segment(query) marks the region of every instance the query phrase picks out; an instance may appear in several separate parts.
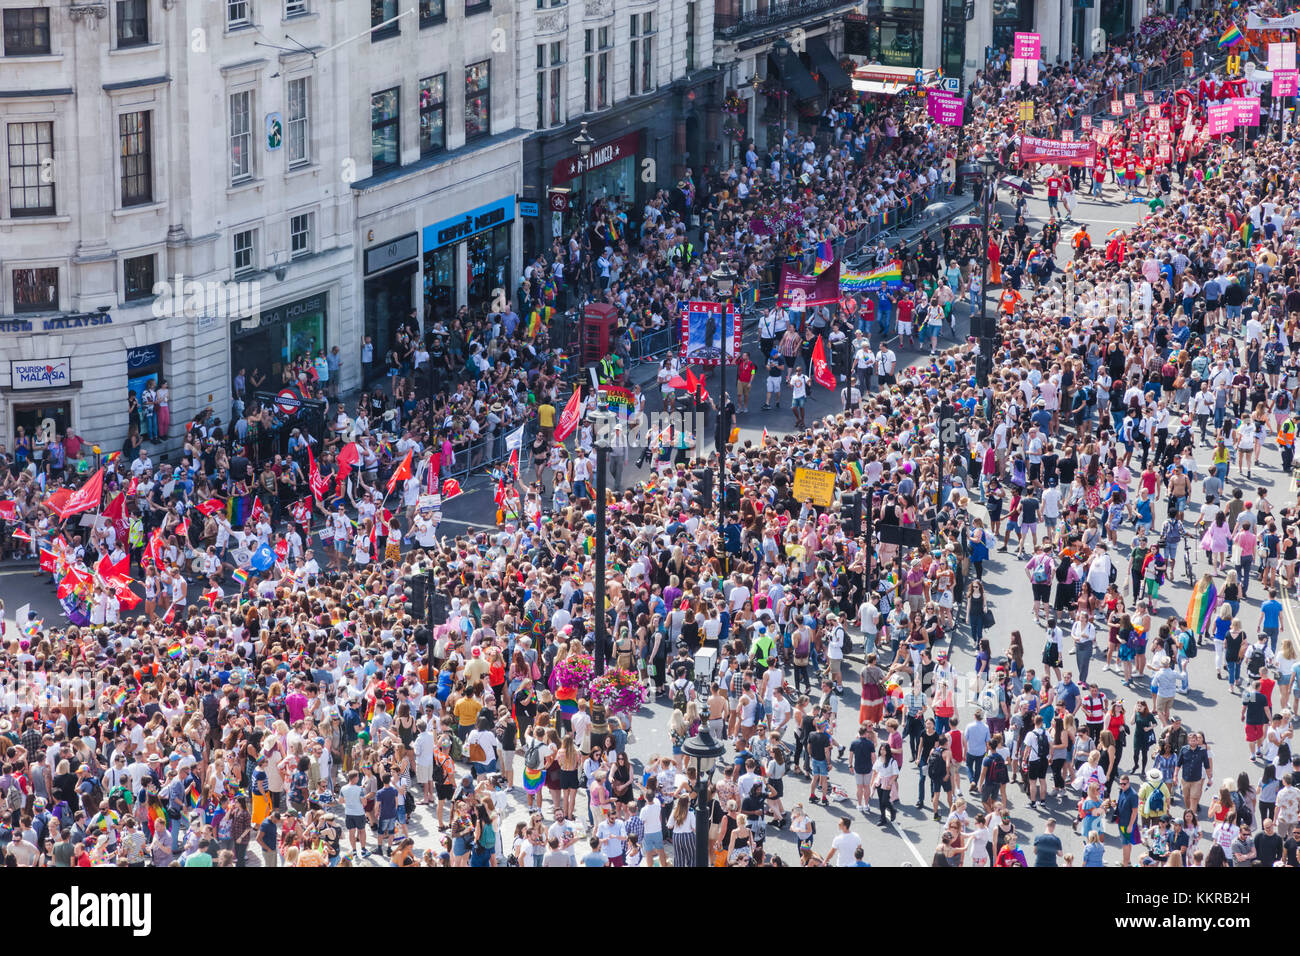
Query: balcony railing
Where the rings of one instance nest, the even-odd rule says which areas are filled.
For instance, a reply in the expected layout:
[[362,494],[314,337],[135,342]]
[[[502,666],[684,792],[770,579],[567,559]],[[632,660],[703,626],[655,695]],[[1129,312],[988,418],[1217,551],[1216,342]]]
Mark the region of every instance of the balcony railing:
[[810,16],[840,8],[853,6],[852,0],[744,0],[748,8],[742,12],[716,12],[714,20],[715,32],[721,36],[730,38],[756,30],[800,21]]

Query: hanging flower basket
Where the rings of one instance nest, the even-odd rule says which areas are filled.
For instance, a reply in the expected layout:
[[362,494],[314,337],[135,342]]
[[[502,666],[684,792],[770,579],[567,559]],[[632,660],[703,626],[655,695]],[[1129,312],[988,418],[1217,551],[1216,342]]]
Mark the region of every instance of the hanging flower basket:
[[622,668],[611,668],[590,683],[587,696],[595,704],[602,704],[609,715],[619,715],[637,711],[646,701],[647,693],[636,674]]
[[594,663],[591,655],[580,653],[568,657],[559,662],[555,667],[556,686],[560,688],[573,689],[577,691],[579,696],[585,697],[594,672]]
[[746,101],[741,98],[735,91],[729,91],[724,100],[722,106],[722,112],[731,115],[738,115],[746,112],[747,106]]

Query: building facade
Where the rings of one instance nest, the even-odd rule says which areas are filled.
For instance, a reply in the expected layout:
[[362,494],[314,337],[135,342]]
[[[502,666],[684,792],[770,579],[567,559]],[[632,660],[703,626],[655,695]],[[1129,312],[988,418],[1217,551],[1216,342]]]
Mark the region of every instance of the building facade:
[[[714,68],[712,0],[520,0],[515,10],[519,69],[517,90],[520,124],[532,132],[523,145],[523,192],[529,203],[523,226],[526,255],[549,250],[553,239],[566,234],[576,221],[579,208],[596,200],[623,201],[639,219],[641,205],[660,188],[670,188],[689,171],[698,176],[721,156],[716,129],[716,105],[722,97],[721,74]],[[593,145],[585,159],[574,142],[585,121]]]
[[[513,7],[509,0],[420,0],[414,3],[377,0],[370,4],[349,4],[348,35],[374,28],[369,40],[362,41],[350,101],[350,141],[365,148],[356,154],[351,187],[354,201],[356,254],[352,275],[361,292],[357,302],[359,334],[370,337],[375,361],[360,372],[368,385],[384,376],[383,359],[397,324],[412,314],[429,322],[450,320],[462,307],[479,314],[509,300],[521,269],[519,205],[522,131],[517,123]],[[360,359],[360,339],[351,358]]]
[[294,351],[329,347],[350,335],[350,196],[337,180],[345,128],[322,103],[334,94],[339,63],[292,51],[325,48],[332,42],[338,5],[318,0],[235,0],[207,3],[143,0],[38,5],[0,4],[4,28],[0,64],[0,134],[6,139],[4,195],[0,199],[0,434],[9,445],[19,425],[29,434],[68,428],[111,449],[127,434],[127,389],[139,391],[151,378],[169,385],[173,443],[186,420],[207,406],[227,418],[233,371],[256,368],[271,388]]

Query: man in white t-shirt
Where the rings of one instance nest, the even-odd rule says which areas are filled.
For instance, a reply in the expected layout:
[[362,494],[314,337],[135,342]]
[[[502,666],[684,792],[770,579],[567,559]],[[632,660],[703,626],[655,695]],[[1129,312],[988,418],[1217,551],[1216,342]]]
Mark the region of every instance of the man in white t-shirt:
[[838,867],[850,867],[855,865],[855,853],[862,844],[861,837],[850,829],[850,819],[842,816],[839,821],[839,831],[832,841],[832,845],[824,863],[829,867],[834,859]]

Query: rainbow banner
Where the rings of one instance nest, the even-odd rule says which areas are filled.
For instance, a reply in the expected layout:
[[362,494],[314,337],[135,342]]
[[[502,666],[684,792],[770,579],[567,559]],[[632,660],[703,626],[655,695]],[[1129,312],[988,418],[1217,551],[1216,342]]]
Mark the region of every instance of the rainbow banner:
[[241,568],[236,568],[232,573],[232,577],[242,585],[246,585],[250,576],[248,572]]
[[1242,33],[1236,25],[1232,24],[1219,39],[1218,43],[1218,47],[1222,49],[1233,46],[1244,39]]
[[1218,605],[1219,597],[1216,587],[1212,581],[1202,581],[1197,584],[1190,599],[1185,618],[1186,626],[1196,635],[1201,635],[1208,629]]
[[840,292],[853,292],[876,291],[882,288],[899,286],[902,282],[900,262],[895,260],[886,266],[870,272],[840,272]]
[[178,642],[169,646],[167,653],[169,658],[175,660],[180,659],[183,655],[183,646]]

